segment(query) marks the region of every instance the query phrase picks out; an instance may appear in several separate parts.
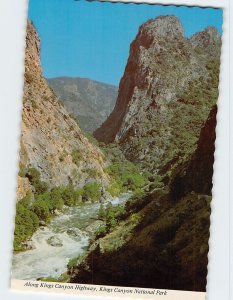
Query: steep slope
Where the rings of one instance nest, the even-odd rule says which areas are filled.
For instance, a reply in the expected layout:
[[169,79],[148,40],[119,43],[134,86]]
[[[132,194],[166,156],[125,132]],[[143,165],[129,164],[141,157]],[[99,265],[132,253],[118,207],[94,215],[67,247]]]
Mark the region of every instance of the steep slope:
[[215,132],[216,122],[217,106],[215,105],[211,110],[205,125],[202,129],[197,148],[193,156],[186,162],[178,167],[177,168],[172,175],[172,178],[170,183],[171,191],[172,196],[174,199],[182,197],[188,193],[193,192],[200,194],[205,194],[211,196],[212,188],[212,179],[214,159],[214,153],[215,147],[214,145],[216,136]]
[[50,86],[54,91],[64,105],[68,112],[78,119],[80,126],[84,131],[91,132],[95,131],[105,121],[112,111],[114,107],[116,101],[118,88],[114,86],[95,81],[89,79],[81,78],[60,77],[56,78],[47,79]]
[[[71,282],[90,283],[106,285],[132,286],[141,287],[201,291],[206,291],[207,262],[209,231],[209,221],[213,167],[216,118],[216,106],[211,111],[207,121],[201,131],[197,149],[186,164],[178,167],[174,174],[170,189],[157,189],[142,197],[135,197],[129,201],[126,207],[128,216],[117,228],[104,237],[97,240],[90,250],[88,255],[81,265],[76,268],[71,274]],[[182,195],[174,194],[177,188],[184,191]]]
[[198,137],[211,108],[216,102],[218,95],[218,81],[221,40],[215,28],[209,27],[202,32],[196,34],[190,39],[184,38],[184,31],[177,17],[173,16],[161,16],[143,24],[140,28],[138,33],[130,48],[130,54],[123,78],[120,83],[116,105],[111,115],[101,127],[95,131],[94,135],[98,140],[108,143],[115,141],[119,143],[127,158],[136,163],[140,164],[142,168],[163,175],[167,174],[195,150]]
[[18,192],[20,198],[24,196],[22,192],[26,183],[26,179],[22,179],[25,171],[28,167],[36,168],[40,173],[42,180],[53,186],[72,184],[77,187],[91,180],[96,180],[105,184],[108,182],[108,177],[103,170],[105,166],[104,155],[97,147],[92,145],[82,133],[75,120],[71,118],[63,106],[59,103],[58,99],[48,85],[46,80],[43,78],[40,61],[40,42],[38,34],[30,21],[28,21],[27,28],[26,46],[25,67],[25,81],[23,102],[22,123],[22,131],[20,143],[20,173]]

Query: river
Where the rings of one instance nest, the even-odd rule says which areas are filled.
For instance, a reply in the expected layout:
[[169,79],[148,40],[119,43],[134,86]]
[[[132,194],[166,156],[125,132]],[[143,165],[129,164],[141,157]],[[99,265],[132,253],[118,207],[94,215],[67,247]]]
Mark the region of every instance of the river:
[[[43,277],[50,277],[57,278],[63,273],[67,271],[67,264],[69,260],[84,254],[87,250],[90,238],[95,230],[102,224],[101,221],[95,220],[98,215],[100,204],[96,203],[93,204],[87,203],[81,206],[67,208],[64,214],[54,217],[50,224],[45,227],[40,227],[32,237],[31,241],[34,249],[18,253],[13,255],[12,266],[12,279],[31,280],[36,280]],[[124,204],[130,196],[130,193],[125,193],[118,197],[107,200],[104,204],[105,206],[110,202],[114,205]],[[57,246],[51,246],[47,241],[52,238],[57,244]]]

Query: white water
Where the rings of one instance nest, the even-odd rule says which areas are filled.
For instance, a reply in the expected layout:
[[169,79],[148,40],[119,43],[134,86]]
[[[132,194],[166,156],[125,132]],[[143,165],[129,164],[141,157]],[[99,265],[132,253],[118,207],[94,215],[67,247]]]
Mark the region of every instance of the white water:
[[[91,234],[91,228],[98,228],[100,222],[94,220],[98,215],[100,204],[97,203],[93,204],[86,204],[80,207],[76,207],[68,208],[66,212],[62,215],[55,217],[47,227],[41,228],[32,236],[32,243],[35,249],[13,255],[12,268],[12,279],[31,280],[36,280],[42,277],[52,277],[56,278],[67,270],[67,264],[69,260],[80,255],[84,254],[87,248]],[[109,201],[114,205],[124,204],[131,194],[124,194],[117,198],[109,199],[105,206]],[[48,244],[47,241],[52,235],[60,239],[63,245],[59,247],[55,247]],[[76,234],[68,234],[66,230],[70,231]]]

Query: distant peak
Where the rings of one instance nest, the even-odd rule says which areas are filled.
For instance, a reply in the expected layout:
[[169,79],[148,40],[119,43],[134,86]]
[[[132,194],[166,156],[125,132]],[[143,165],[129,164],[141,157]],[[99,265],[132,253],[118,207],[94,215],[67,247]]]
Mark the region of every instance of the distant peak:
[[220,46],[221,40],[221,38],[216,28],[212,26],[210,26],[205,29],[204,30],[193,35],[190,40],[192,45],[196,48],[196,47],[205,48],[211,46]]

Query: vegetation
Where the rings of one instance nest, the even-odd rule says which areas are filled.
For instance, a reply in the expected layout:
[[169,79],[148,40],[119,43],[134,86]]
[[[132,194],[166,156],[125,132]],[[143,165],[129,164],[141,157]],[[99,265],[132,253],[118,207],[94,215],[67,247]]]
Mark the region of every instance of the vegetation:
[[88,132],[84,131],[86,132],[83,132],[84,136],[87,138],[90,143],[96,146],[99,146],[99,142],[94,138],[92,133]]
[[[28,178],[34,194],[27,194],[25,198],[20,201],[17,206],[16,215],[15,236],[14,247],[15,251],[25,250],[23,242],[29,239],[38,228],[40,222],[48,223],[57,211],[62,211],[65,206],[70,206],[82,205],[83,202],[90,201],[92,202],[97,201],[101,198],[101,185],[96,182],[90,182],[80,189],[76,189],[70,184],[67,186],[61,186],[50,189],[46,182],[41,179],[40,172],[34,168],[25,168],[22,164],[20,167],[20,176]],[[113,197],[117,196],[121,193],[130,190],[134,191],[138,195],[142,187],[147,183],[152,175],[145,174],[141,174],[135,165],[125,159],[121,151],[115,145],[105,146],[104,151],[110,162],[106,170],[111,178],[111,183],[106,189]],[[99,212],[99,218],[104,220],[105,224],[99,227],[96,233],[96,237],[102,237],[106,234],[114,229],[126,216],[126,209],[122,206],[113,207],[110,203],[106,209],[101,204]],[[77,166],[83,157],[81,151],[75,150],[71,153],[73,161]],[[95,169],[87,169],[91,176],[94,177],[98,175]],[[74,261],[70,261],[68,268],[72,268]]]
[[22,244],[24,241],[31,237],[34,232],[39,228],[39,219],[37,215],[26,206],[28,202],[23,200],[19,203],[17,203],[16,210],[17,211],[15,221],[14,251],[19,251],[24,249],[24,247]]
[[62,275],[58,277],[60,278],[48,277],[44,277],[39,279],[40,281],[49,282],[68,282],[69,278],[70,277],[66,274],[68,273],[62,273],[64,274],[60,274]]
[[[24,164],[20,161],[19,163],[19,167],[18,176],[23,177],[25,177],[26,168]],[[22,149],[22,146],[21,147]]]
[[148,204],[151,200],[151,199],[150,195],[145,192],[146,191],[140,190],[133,194],[133,195],[126,203],[125,208],[128,215],[139,211]]
[[109,204],[106,211],[106,226],[107,232],[109,232],[116,227],[119,223],[119,221],[123,220],[125,216],[125,211],[124,207],[119,205],[120,206],[115,206],[115,207],[110,204]]
[[85,170],[88,175],[92,178],[96,178],[99,174],[99,171],[97,169],[91,168],[89,168]]
[[142,188],[145,184],[146,182],[144,178],[139,172],[133,164],[129,163],[124,164],[116,163],[115,164],[111,164],[107,169],[107,171],[111,177],[112,179],[113,177],[112,182],[110,186],[107,189],[112,196],[116,196],[120,194],[122,192],[129,191],[127,190],[135,191],[138,189]]
[[86,201],[91,200],[93,202],[100,199],[101,195],[101,193],[100,189],[101,185],[95,182],[91,183],[87,183],[83,188],[83,200]]
[[52,190],[52,192],[58,195],[58,197],[60,196],[64,202],[64,205],[69,206],[73,206],[78,205],[82,203],[82,193],[83,193],[82,189],[73,189],[75,188],[71,185],[67,185],[69,186],[58,187]]
[[47,191],[48,189],[48,184],[40,179],[40,173],[37,169],[33,168],[30,168],[26,170],[25,175],[29,180],[31,184],[35,189],[35,194],[41,194]]
[[78,257],[70,259],[67,265],[67,267],[69,271],[72,271],[73,268],[77,266],[78,261]]
[[121,183],[119,182],[113,181],[106,189],[107,193],[108,191],[112,197],[116,197],[123,191],[123,187]]
[[102,149],[111,162],[105,171],[107,172],[112,179],[112,181],[107,190],[112,196],[117,196],[121,193],[130,190],[135,191],[143,187],[146,183],[146,179],[144,175],[140,173],[139,169],[132,163],[126,159],[119,148],[115,144],[104,146],[100,143]]
[[95,233],[96,238],[99,238],[104,236],[111,231],[118,225],[121,220],[125,219],[126,215],[126,212],[124,206],[120,205],[116,206],[113,206],[110,202],[105,209],[101,204],[99,211],[99,215],[98,213],[99,218],[104,219],[105,223],[105,224],[99,227]]
[[75,165],[76,164],[78,167],[80,163],[80,162],[83,158],[83,153],[82,155],[81,151],[77,150],[73,150],[71,156],[72,154],[72,159]]
[[34,194],[31,192],[26,195],[17,205],[16,210],[15,229],[14,248],[15,251],[20,251],[25,249],[27,247],[22,243],[28,240],[39,227],[40,220],[47,224],[51,220],[52,216],[58,211],[62,211],[65,205],[71,207],[71,206],[82,205],[83,202],[87,201],[91,201],[93,202],[99,200],[101,196],[100,188],[100,184],[94,182],[92,183],[88,183],[81,189],[75,189],[72,185],[55,187],[49,190],[47,183],[43,182],[40,177],[40,172],[34,168],[30,168],[26,169],[22,164],[20,167],[20,175],[28,178],[33,188]]
[[107,233],[106,225],[101,225],[97,230],[95,233],[95,235],[96,239],[104,237]]
[[43,199],[44,194],[43,196],[42,194],[41,199],[39,199],[33,204],[31,210],[37,215],[40,220],[48,222],[51,216],[51,215],[49,207],[49,203],[47,203],[45,199]]

